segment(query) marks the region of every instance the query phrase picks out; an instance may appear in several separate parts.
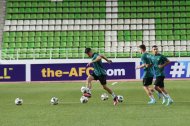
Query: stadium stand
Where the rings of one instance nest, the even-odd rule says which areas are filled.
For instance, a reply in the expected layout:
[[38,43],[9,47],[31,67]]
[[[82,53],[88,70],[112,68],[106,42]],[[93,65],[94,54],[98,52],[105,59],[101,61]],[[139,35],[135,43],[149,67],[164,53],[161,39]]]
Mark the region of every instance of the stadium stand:
[[0,46],[2,42],[2,36],[4,23],[5,9],[5,0],[1,0],[0,3]]
[[6,18],[3,35],[2,52],[2,59],[28,59],[54,59],[77,58],[85,58],[84,51],[84,47],[91,47],[101,53],[105,53],[109,57],[121,57],[119,58],[128,57],[139,57],[137,50],[137,45],[144,44],[150,49],[152,45],[156,45],[160,46],[160,50],[167,56],[174,57],[186,57],[190,56],[190,0],[127,0],[129,1],[121,0],[60,0],[6,0]]

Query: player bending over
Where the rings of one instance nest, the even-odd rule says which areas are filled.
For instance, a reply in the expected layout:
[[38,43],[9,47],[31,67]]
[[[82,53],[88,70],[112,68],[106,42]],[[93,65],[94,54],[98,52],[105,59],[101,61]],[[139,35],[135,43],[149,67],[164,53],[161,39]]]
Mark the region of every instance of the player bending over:
[[150,54],[146,52],[146,46],[144,45],[140,45],[139,48],[140,48],[140,52],[142,55],[141,57],[142,65],[136,67],[138,68],[135,69],[139,69],[143,68],[144,69],[143,78],[143,87],[148,96],[149,96],[150,100],[148,103],[149,104],[155,104],[156,102],[156,101],[153,95],[152,90],[150,87],[150,84],[151,86],[153,80],[154,74],[151,61],[150,56]]
[[110,94],[111,94],[113,98],[114,104],[115,106],[118,102],[118,98],[117,97],[112,90],[108,87],[107,87],[106,83],[107,85],[106,76],[107,76],[106,71],[103,67],[102,63],[102,59],[106,60],[108,63],[112,63],[112,61],[107,59],[106,57],[97,53],[93,53],[91,49],[92,48],[87,48],[86,47],[85,52],[91,59],[92,57],[92,61],[86,65],[89,66],[92,64],[94,69],[93,73],[89,76],[88,75],[87,82],[87,87],[89,88],[89,92],[88,93],[84,93],[84,96],[89,97],[91,97],[91,93],[92,83],[93,80],[99,80],[104,89]]
[[[173,103],[173,101],[169,94],[167,92],[164,87],[164,80],[165,76],[164,71],[164,67],[168,65],[171,62],[163,55],[158,53],[158,48],[155,44],[152,48],[152,52],[153,54],[151,58],[151,59],[153,63],[154,71],[155,71],[156,79],[155,84],[154,82],[155,88],[156,90],[162,92],[159,94],[163,97],[163,101],[162,104],[166,103],[167,102],[167,104],[165,105],[171,105],[169,104]],[[167,99],[167,101],[165,100]]]

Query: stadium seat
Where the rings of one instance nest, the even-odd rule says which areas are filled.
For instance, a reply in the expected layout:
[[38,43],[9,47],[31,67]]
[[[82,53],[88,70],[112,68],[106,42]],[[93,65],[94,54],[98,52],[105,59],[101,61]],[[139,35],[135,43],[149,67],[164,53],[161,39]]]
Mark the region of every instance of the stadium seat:
[[[156,44],[163,47],[159,48],[166,51],[162,52],[167,56],[172,57],[181,56],[185,57],[189,56],[190,48],[184,48],[189,45],[188,41],[190,40],[190,3],[188,0],[184,1],[177,0],[173,1],[153,1],[143,0],[145,1],[133,0],[128,1],[124,0],[120,0],[117,2],[104,1],[100,0],[92,1],[65,0],[56,2],[51,0],[47,1],[43,0],[38,1],[32,0],[7,0],[4,31],[3,36],[2,51],[6,52],[5,53],[4,57],[8,59],[8,53],[14,58],[25,59],[34,59],[32,58],[44,59],[51,58],[48,49],[55,49],[59,50],[70,49],[76,49],[76,52],[74,51],[68,53],[59,51],[52,51],[52,59],[65,58],[81,58],[83,51],[79,50],[86,47],[100,48],[98,49],[103,53],[107,51],[108,57],[141,57],[134,49],[132,55],[130,53],[130,48],[141,44],[152,45]],[[169,50],[170,46],[183,52],[180,53],[177,51]],[[21,50],[19,57],[15,55],[17,51],[12,51],[12,49],[17,50]],[[33,55],[33,50],[35,50],[36,55]],[[3,51],[8,49],[10,49],[10,51]],[[39,50],[44,49],[43,52]],[[103,51],[100,49],[105,48]]]

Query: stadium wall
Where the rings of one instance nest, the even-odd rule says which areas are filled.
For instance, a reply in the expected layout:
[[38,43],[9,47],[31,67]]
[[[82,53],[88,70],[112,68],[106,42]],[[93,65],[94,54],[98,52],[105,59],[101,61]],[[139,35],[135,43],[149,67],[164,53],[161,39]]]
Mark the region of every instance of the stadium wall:
[[[1,61],[0,70],[0,82],[13,82],[24,81],[29,82],[34,81],[80,81],[85,80],[88,75],[92,72],[93,68],[91,67],[86,68],[86,63],[90,62],[90,59],[70,59],[66,60],[13,60],[7,61],[9,60],[3,60]],[[105,67],[107,71],[109,81],[110,80],[117,80],[122,79],[120,80],[137,79],[141,79],[142,74],[144,70],[135,70],[136,66],[140,64],[140,59],[138,58],[129,59],[125,58],[127,59],[112,59],[114,63],[110,65],[110,64],[105,63]],[[190,58],[169,58],[172,62],[165,68],[166,78],[175,79],[186,78],[190,78]]]

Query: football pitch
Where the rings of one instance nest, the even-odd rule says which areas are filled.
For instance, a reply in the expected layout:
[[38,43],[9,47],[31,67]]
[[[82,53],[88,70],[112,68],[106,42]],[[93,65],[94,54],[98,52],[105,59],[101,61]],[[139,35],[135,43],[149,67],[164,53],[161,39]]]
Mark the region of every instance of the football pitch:
[[[157,99],[157,103],[154,105],[146,105],[149,99],[146,95],[142,87],[141,82],[119,82],[115,85],[111,85],[111,81],[108,85],[113,89],[116,94],[124,96],[124,102],[117,105],[119,106],[113,106],[112,99],[110,95],[108,101],[101,101],[100,96],[103,93],[105,93],[100,84],[96,82],[93,85],[92,96],[86,104],[81,104],[79,99],[82,95],[80,89],[85,83],[37,83],[5,84],[0,84],[0,126],[190,126],[190,81],[172,81],[166,81],[166,89],[168,89],[170,95],[173,99],[175,103],[170,106],[166,106],[161,104],[162,100],[159,100],[155,93],[155,98]],[[50,105],[50,99],[54,96],[59,98],[59,105]],[[24,101],[23,105],[17,107],[14,103],[15,98],[22,98]]]

